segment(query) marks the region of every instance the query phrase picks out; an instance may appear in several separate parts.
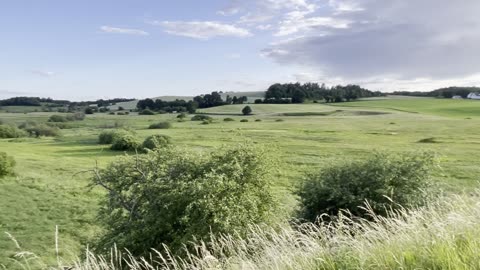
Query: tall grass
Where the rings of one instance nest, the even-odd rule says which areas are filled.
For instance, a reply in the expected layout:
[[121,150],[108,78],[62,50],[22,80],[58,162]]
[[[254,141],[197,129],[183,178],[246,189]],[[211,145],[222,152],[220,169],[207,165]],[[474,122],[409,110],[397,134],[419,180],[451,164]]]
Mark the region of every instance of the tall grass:
[[84,259],[69,264],[71,269],[88,270],[139,269],[480,269],[480,190],[470,194],[448,197],[418,209],[391,212],[389,217],[376,216],[370,209],[372,221],[351,219],[347,213],[342,214],[337,221],[321,224],[305,224],[294,226],[281,226],[281,228],[263,228],[259,226],[252,226],[250,236],[244,239],[240,239],[234,236],[223,236],[214,238],[212,243],[199,243],[195,251],[182,259],[172,256],[166,247],[160,251],[153,250],[149,258],[133,258],[127,251],[123,252],[114,248],[105,256],[99,256],[87,250]]

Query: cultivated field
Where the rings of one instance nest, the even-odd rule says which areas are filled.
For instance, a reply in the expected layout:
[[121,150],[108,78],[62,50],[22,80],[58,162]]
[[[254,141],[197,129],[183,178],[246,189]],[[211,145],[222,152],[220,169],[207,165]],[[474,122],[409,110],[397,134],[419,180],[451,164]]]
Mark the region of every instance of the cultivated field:
[[[459,192],[476,188],[479,174],[478,155],[480,151],[480,103],[475,101],[420,98],[397,98],[334,104],[335,105],[315,104],[288,105],[252,104],[253,116],[242,116],[240,111],[245,105],[232,105],[200,110],[201,113],[211,114],[215,121],[207,126],[193,121],[177,122],[176,115],[167,114],[150,116],[94,114],[62,131],[62,136],[57,138],[25,138],[0,140],[0,149],[17,160],[16,176],[0,179],[0,230],[14,235],[22,247],[55,262],[54,226],[59,226],[61,256],[67,257],[75,255],[88,244],[98,230],[95,219],[101,192],[88,186],[92,168],[96,165],[103,167],[123,153],[110,151],[108,146],[97,145],[97,136],[104,128],[127,127],[134,130],[140,139],[153,134],[164,134],[170,136],[174,144],[185,146],[203,151],[248,139],[256,143],[270,145],[282,162],[277,173],[277,197],[282,203],[287,213],[295,208],[296,199],[291,190],[305,172],[328,165],[339,159],[360,159],[366,153],[378,150],[387,150],[393,152],[428,150],[436,152],[441,158],[442,168],[436,175],[437,182],[448,192]],[[33,112],[32,108],[23,108],[25,113],[20,113],[22,108],[16,108],[19,113],[8,113],[4,109],[0,116],[3,122],[19,124],[28,120],[46,121],[52,113]],[[15,243],[4,234],[0,239],[0,264],[9,264],[9,259],[16,251]],[[160,121],[170,121],[173,125],[172,129],[154,130],[146,128],[151,124]],[[223,122],[226,117],[234,118],[234,122]],[[239,121],[248,118],[248,123]]]

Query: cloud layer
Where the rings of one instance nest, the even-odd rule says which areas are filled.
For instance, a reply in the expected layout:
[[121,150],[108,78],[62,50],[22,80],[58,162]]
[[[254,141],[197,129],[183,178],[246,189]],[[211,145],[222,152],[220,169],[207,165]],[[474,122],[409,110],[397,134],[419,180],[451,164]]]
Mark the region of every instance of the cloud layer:
[[[480,17],[477,13],[480,9],[480,1],[466,0],[461,4],[448,0],[425,0],[421,1],[405,0],[353,0],[347,1],[331,0],[328,6],[315,11],[322,11],[324,19],[320,20],[315,13],[299,16],[294,20],[280,20],[277,36],[290,36],[289,39],[273,43],[262,51],[263,55],[283,64],[293,64],[314,67],[331,76],[341,76],[347,78],[382,76],[401,79],[412,79],[424,77],[442,79],[471,75],[480,71],[480,34]],[[300,35],[292,38],[291,34]]]

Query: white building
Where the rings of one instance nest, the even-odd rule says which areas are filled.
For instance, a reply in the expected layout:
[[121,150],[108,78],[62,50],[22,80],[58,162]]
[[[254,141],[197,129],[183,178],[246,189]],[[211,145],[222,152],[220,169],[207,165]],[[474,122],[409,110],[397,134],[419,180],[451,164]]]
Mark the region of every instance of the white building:
[[453,99],[463,99],[462,96],[456,95],[451,98]]
[[478,93],[472,93],[474,92],[470,93],[467,97],[469,99],[471,99],[480,100],[480,94]]

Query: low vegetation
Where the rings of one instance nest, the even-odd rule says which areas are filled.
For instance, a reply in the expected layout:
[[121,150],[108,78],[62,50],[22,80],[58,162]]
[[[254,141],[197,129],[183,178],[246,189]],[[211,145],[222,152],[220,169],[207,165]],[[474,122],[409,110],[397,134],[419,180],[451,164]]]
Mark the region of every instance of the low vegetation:
[[157,135],[153,135],[146,138],[142,144],[142,147],[145,149],[154,150],[158,148],[162,148],[166,147],[171,144],[171,138],[165,135],[155,134]]
[[[314,222],[323,214],[334,216],[338,215],[340,211],[345,210],[357,217],[368,218],[370,209],[379,215],[386,215],[390,211],[405,207],[410,208],[420,205],[426,201],[427,195],[432,195],[431,182],[431,174],[436,161],[431,153],[414,153],[397,155],[382,153],[376,153],[371,156],[367,156],[358,161],[344,161],[323,169],[319,172],[309,174],[301,186],[298,193],[302,206],[302,213],[301,217],[309,221]],[[369,204],[369,210],[362,207],[365,203]]]
[[0,125],[0,138],[18,138],[23,137],[27,135],[26,132],[14,126],[10,125]]
[[14,168],[16,163],[13,157],[8,156],[5,152],[0,152],[0,178],[5,177],[3,176],[13,175],[14,173]]
[[213,118],[207,115],[196,115],[191,118],[191,121],[213,121]]
[[111,147],[110,149],[112,150],[119,151],[134,151],[138,149],[141,145],[140,141],[138,140],[134,134],[127,132],[121,132],[123,133],[118,133],[114,135]]
[[219,149],[206,156],[181,148],[159,148],[144,155],[120,158],[105,169],[99,170],[93,180],[94,184],[108,191],[108,196],[103,202],[99,217],[107,230],[98,243],[99,248],[109,248],[116,244],[119,249],[126,248],[135,255],[144,255],[152,248],[161,249],[163,244],[167,244],[173,252],[177,252],[194,240],[208,240],[214,235],[230,233],[245,236],[248,232],[248,225],[267,223],[271,221],[275,205],[271,189],[272,173],[271,160],[263,149],[244,144],[228,149]]
[[155,123],[150,125],[149,128],[150,129],[168,129],[172,127],[172,124],[169,122],[164,121],[164,122]]

